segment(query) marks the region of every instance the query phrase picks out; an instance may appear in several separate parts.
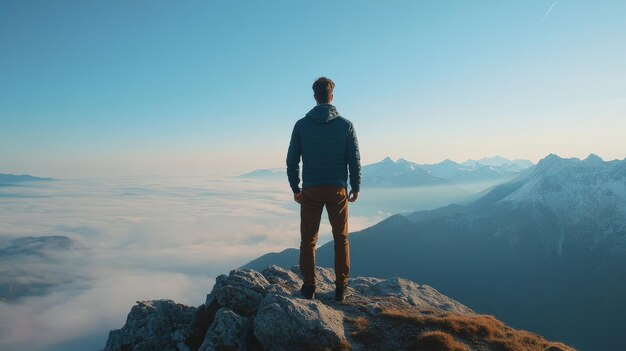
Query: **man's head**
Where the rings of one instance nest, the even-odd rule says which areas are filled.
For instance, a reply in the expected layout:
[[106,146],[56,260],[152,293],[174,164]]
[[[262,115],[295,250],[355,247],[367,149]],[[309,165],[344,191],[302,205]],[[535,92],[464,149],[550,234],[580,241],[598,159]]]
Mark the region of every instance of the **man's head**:
[[329,104],[333,99],[333,91],[335,86],[334,82],[330,79],[325,77],[319,77],[313,84],[314,97],[318,104]]

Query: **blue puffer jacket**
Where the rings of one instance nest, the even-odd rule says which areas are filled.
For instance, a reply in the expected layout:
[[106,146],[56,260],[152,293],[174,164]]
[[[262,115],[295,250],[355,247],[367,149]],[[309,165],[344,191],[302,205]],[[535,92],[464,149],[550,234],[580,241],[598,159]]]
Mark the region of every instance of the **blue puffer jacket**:
[[357,137],[353,124],[348,120],[340,116],[335,107],[330,104],[321,104],[313,108],[301,119],[296,122],[292,133],[286,161],[287,165],[287,173],[291,189],[296,193],[300,192],[300,180],[299,163],[302,156],[303,169],[302,174],[303,182],[302,187],[308,187],[320,185],[334,185],[347,187],[348,172],[349,168],[351,190],[360,191],[361,173],[360,157]]

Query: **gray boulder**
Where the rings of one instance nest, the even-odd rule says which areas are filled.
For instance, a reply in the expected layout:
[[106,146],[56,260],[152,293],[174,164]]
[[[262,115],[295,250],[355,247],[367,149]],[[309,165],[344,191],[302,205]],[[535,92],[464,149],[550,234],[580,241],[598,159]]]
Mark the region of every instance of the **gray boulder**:
[[133,306],[127,318],[126,324],[120,329],[110,331],[108,339],[104,351],[124,351],[129,350],[136,351],[163,350],[167,351],[181,350],[184,348],[176,346],[179,342],[176,337],[188,325],[197,308],[178,304],[170,300],[155,300],[151,301],[138,301],[137,305]]
[[263,299],[266,292],[266,288],[269,284],[266,278],[260,273],[252,270],[243,269],[237,269],[230,272],[229,276],[223,275],[217,276],[211,295],[216,299],[220,306],[227,307],[239,314],[244,315],[254,314]]
[[[321,267],[316,266],[315,270],[316,280],[316,292],[321,293],[325,293],[334,292],[335,288],[335,274],[333,269]],[[300,276],[299,266],[295,266],[290,269],[291,273],[292,272]]]
[[297,274],[292,271],[285,269],[275,265],[272,265],[263,270],[262,275],[272,284],[276,284],[280,285],[284,287],[290,291],[294,291],[300,288],[303,283],[302,279]]
[[302,299],[271,294],[268,294],[262,303],[254,320],[254,335],[263,348],[277,351],[302,350],[307,350],[312,347],[316,349],[335,349],[346,343],[343,322],[344,316],[341,312],[328,307],[319,301]]
[[349,279],[349,284],[355,292],[362,296],[394,297],[411,305],[423,309],[432,309],[440,311],[454,312],[460,314],[470,314],[474,313],[471,309],[460,303],[440,293],[433,288],[427,285],[421,285],[409,280],[398,278],[390,278],[385,280],[373,278],[360,278]]
[[247,319],[226,308],[220,308],[217,312],[213,323],[208,330],[203,343],[199,349],[201,351],[216,351],[226,349],[235,351],[243,351],[248,350],[251,338],[251,322]]

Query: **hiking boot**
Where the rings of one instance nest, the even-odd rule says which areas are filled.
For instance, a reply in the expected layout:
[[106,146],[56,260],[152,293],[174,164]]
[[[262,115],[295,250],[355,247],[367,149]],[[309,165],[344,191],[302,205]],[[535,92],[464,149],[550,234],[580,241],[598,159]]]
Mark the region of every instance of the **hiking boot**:
[[315,285],[311,286],[303,285],[300,290],[305,299],[314,299],[315,295]]
[[335,301],[340,301],[338,302],[344,301],[347,285],[345,286],[337,286],[335,292]]

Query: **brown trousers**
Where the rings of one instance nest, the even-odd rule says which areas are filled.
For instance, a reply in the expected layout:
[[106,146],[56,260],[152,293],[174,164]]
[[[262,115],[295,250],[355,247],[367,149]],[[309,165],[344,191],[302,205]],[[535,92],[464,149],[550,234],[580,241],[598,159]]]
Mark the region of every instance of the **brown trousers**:
[[334,261],[336,278],[335,282],[336,286],[345,286],[349,275],[350,267],[348,232],[348,205],[346,188],[339,186],[315,186],[302,189],[301,206],[301,221],[300,269],[305,285],[315,285],[315,253],[321,217],[324,206],[326,207],[334,241]]

